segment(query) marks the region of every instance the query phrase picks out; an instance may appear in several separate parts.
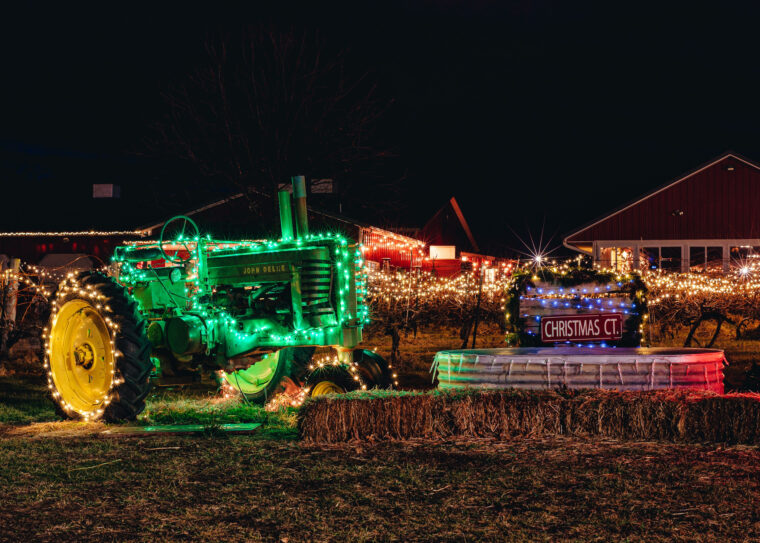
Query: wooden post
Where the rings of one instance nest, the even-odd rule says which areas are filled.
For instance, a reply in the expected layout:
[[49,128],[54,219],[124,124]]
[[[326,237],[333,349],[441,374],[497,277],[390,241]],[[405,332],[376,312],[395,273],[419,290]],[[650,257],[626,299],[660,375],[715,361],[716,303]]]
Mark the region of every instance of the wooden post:
[[414,281],[413,272],[412,268],[410,263],[410,268],[408,273],[409,283],[409,287],[407,295],[407,305],[405,318],[404,322],[405,328],[408,324],[409,317],[411,302],[411,297],[413,281]]
[[20,268],[20,259],[14,257],[10,262],[10,268],[8,271],[10,275],[7,282],[5,296],[5,301],[3,311],[3,318],[7,321],[11,327],[15,324],[16,316],[18,285],[19,281],[18,280]]
[[479,321],[479,317],[482,295],[482,291],[484,271],[484,264],[482,260],[479,266],[479,285],[476,305],[474,313],[474,323],[472,345],[473,350],[476,346],[476,341]]
[[0,369],[7,357],[9,347],[9,341],[13,327],[15,326],[16,312],[16,306],[18,287],[18,276],[20,268],[20,260],[15,258],[10,261],[10,269],[6,270],[6,278],[4,296],[4,300],[0,322]]

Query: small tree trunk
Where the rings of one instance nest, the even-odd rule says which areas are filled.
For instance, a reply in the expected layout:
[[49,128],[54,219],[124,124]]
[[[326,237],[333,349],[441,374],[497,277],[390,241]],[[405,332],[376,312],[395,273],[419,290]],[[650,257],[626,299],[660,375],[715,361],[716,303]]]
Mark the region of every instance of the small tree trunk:
[[476,343],[478,327],[480,317],[480,313],[482,294],[482,290],[484,270],[482,264],[479,271],[479,286],[475,310],[474,311],[474,323],[472,345],[473,350],[476,346]]
[[721,317],[720,316],[717,320],[717,324],[715,332],[706,347],[712,347],[717,338],[718,337],[723,323],[726,319]]
[[751,319],[749,318],[744,318],[736,325],[735,334],[735,339],[738,340],[742,339],[743,333],[743,331],[745,327],[745,325],[748,326],[748,324]]
[[392,365],[397,365],[399,357],[400,335],[397,325],[389,325],[386,329],[386,335],[390,336],[392,341],[390,359]]
[[9,355],[9,339],[10,331],[6,321],[4,319],[0,321],[0,369],[2,369]]
[[498,321],[500,333],[503,335],[507,333],[507,322],[504,313],[502,312],[499,316]]
[[467,348],[467,345],[470,334],[472,327],[473,323],[474,322],[470,319],[463,321],[460,331],[460,338],[462,342],[460,349],[463,349]]
[[3,366],[9,355],[9,351],[13,341],[11,338],[15,325],[18,288],[18,276],[20,269],[20,261],[17,257],[11,260],[11,264],[3,292],[2,307],[0,313],[0,369]]
[[694,335],[697,329],[703,321],[704,317],[700,316],[692,325],[686,338],[684,343],[684,347],[690,347]]

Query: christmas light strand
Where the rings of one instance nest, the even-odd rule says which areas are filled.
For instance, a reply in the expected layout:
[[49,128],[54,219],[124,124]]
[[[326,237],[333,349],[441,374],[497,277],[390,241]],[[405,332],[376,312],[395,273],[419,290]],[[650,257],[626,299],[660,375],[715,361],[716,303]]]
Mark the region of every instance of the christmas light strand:
[[143,230],[99,231],[91,230],[89,231],[63,231],[41,232],[24,231],[20,232],[0,232],[0,237],[82,237],[121,236],[125,235],[145,237],[149,232]]

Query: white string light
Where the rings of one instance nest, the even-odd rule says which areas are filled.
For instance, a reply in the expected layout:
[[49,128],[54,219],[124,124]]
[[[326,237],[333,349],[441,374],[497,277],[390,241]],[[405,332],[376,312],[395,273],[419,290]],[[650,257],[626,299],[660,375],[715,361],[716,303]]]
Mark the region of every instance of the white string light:
[[97,231],[92,230],[88,231],[67,231],[37,232],[28,231],[20,232],[0,232],[0,237],[90,237],[130,235],[135,235],[143,237],[149,234],[149,231],[145,230],[106,231]]

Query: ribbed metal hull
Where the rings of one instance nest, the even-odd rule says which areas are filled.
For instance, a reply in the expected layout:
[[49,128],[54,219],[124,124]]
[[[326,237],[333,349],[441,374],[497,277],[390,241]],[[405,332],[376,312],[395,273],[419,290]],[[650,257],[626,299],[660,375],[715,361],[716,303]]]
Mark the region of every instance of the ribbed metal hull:
[[688,389],[705,390],[724,393],[723,368],[726,361],[722,350],[705,349],[631,348],[506,348],[500,349],[442,351],[436,354],[432,370],[439,380],[439,388],[444,389],[473,387],[495,389],[512,388],[545,390],[563,387],[578,389],[594,388],[624,390]]

